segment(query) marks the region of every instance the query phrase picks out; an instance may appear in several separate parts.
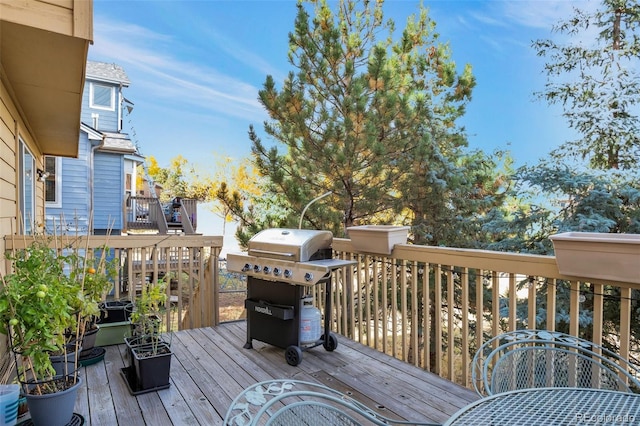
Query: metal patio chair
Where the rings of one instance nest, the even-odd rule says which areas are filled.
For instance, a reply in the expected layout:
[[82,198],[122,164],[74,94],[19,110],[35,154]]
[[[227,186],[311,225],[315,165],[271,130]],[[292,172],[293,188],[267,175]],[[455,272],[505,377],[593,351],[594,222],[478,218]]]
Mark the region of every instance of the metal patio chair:
[[559,332],[540,330],[518,330],[499,335],[485,342],[477,351],[472,362],[472,379],[476,392],[482,396],[520,389],[544,387],[571,387],[604,389],[636,393],[640,392],[640,368],[610,350],[586,340]]
[[302,425],[309,426],[313,425],[324,426],[328,425],[337,426],[372,425],[389,426],[394,425],[439,426],[439,424],[410,421],[400,421],[381,416],[363,404],[343,393],[320,384],[298,380],[282,379],[275,379],[257,383],[243,390],[232,402],[225,416],[223,425],[228,426],[269,425],[292,426]]

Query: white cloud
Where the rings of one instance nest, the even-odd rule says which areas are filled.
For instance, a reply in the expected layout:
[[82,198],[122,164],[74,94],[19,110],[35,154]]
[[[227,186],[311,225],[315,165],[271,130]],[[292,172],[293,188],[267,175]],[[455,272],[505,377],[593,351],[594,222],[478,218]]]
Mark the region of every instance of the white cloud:
[[559,0],[534,0],[532,1],[504,1],[491,3],[496,7],[500,9],[499,13],[505,21],[521,26],[548,30],[561,20],[573,15],[574,8],[578,6],[581,8],[589,3],[584,1]]
[[195,63],[198,58],[190,59],[178,55],[186,50],[173,37],[155,32],[138,25],[111,21],[96,16],[94,44],[90,50],[90,58],[108,62],[112,61],[123,66],[128,74],[137,74],[140,81],[131,81],[139,89],[145,88],[145,95],[173,99],[184,107],[188,105],[222,114],[254,120],[265,116],[265,112],[257,99],[258,88],[233,76],[221,73],[215,67]]

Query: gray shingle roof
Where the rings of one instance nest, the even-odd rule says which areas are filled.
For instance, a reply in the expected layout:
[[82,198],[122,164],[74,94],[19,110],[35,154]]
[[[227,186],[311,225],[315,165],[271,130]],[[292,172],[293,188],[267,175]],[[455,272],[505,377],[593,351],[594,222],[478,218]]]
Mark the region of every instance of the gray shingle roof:
[[86,74],[87,79],[91,79],[115,83],[120,83],[125,86],[129,86],[130,82],[128,77],[122,67],[114,63],[109,63],[93,61],[87,61]]

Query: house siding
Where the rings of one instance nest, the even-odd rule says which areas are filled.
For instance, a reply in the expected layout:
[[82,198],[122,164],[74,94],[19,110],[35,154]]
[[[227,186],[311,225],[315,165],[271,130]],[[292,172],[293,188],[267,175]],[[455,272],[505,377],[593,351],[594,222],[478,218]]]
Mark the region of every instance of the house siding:
[[[3,79],[0,78],[0,232],[6,236],[19,234],[20,227],[17,218],[21,217],[18,207],[18,139],[22,139],[36,159],[36,166],[42,168],[41,152],[34,142],[34,137],[30,132],[11,97]],[[42,185],[36,185],[35,203],[36,222],[42,221],[44,213],[44,190]],[[5,253],[5,245],[4,240],[0,238],[0,253]],[[0,262],[0,272],[4,273],[6,271],[4,262]]]
[[[53,228],[58,232],[102,234],[108,232],[115,234],[121,233],[124,227],[123,221],[125,193],[125,156],[132,154],[135,149],[126,134],[120,133],[121,89],[128,86],[129,82],[123,69],[116,65],[89,61],[87,65],[87,74],[82,96],[81,129],[78,158],[73,160],[62,158],[60,181],[62,192],[61,206],[47,205],[47,219],[50,226],[57,217],[58,226]],[[113,111],[99,108],[91,107],[91,87],[94,83],[112,87],[114,91],[115,107]],[[97,126],[92,116],[98,114]]]
[[[118,87],[107,83],[97,81],[87,77],[83,92],[83,96],[81,117],[81,121],[89,126],[94,127],[92,115],[94,114],[98,114],[98,125],[95,129],[100,131],[115,132],[119,130],[119,122],[118,113],[119,107],[118,96]],[[90,108],[90,85],[93,83],[97,83],[108,86],[113,86],[116,92],[115,97],[115,110],[113,111],[102,109]]]
[[86,165],[90,157],[91,146],[86,133],[81,132],[79,143],[78,158],[62,158],[60,171],[62,178],[61,199],[61,208],[46,207],[46,228],[49,233],[64,234],[87,233],[91,218],[90,206],[91,202],[90,193],[90,186],[91,178],[89,169]]
[[94,161],[94,188],[96,188],[94,195],[94,229],[97,233],[108,230],[115,234],[119,234],[123,226],[122,221],[123,209],[124,167],[123,156],[119,154],[106,153],[97,151],[95,154]]
[[[17,190],[16,186],[17,174],[17,159],[15,147],[16,145],[16,126],[17,114],[15,110],[15,106],[11,102],[4,84],[0,80],[0,191],[0,232],[4,235],[9,235],[14,234],[15,221],[17,214]],[[4,253],[5,249],[4,240],[0,240],[0,252]],[[0,271],[5,272],[5,266],[3,261],[0,267]]]

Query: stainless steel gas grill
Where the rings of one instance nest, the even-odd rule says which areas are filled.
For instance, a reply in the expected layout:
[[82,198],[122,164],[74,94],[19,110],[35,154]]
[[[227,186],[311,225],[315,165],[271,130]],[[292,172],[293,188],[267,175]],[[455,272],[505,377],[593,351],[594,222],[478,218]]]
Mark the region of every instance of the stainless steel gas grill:
[[[285,349],[285,359],[291,365],[297,365],[302,361],[302,351],[321,345],[328,351],[333,351],[338,345],[337,337],[330,332],[331,317],[331,272],[336,269],[354,264],[355,262],[331,258],[333,234],[329,231],[273,228],[261,231],[248,242],[248,253],[227,254],[227,267],[230,271],[246,273],[247,277],[247,297],[245,301],[247,312],[247,341],[244,348],[250,349],[254,339]],[[301,333],[303,301],[311,286],[323,284],[327,287],[325,292],[324,329],[319,339],[309,342],[301,340]]]

